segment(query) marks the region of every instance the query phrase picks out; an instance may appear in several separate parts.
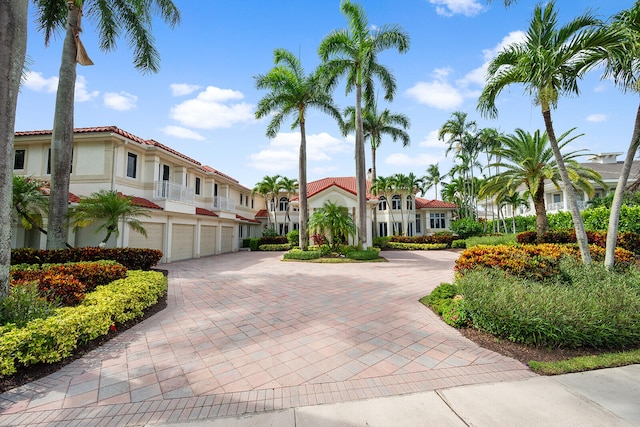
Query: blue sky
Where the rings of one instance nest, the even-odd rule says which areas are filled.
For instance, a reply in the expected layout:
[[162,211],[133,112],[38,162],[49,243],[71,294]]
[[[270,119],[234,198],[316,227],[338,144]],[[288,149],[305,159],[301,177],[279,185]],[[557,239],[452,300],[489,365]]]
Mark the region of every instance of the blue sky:
[[[255,106],[264,93],[254,88],[254,77],[273,67],[273,49],[286,48],[297,54],[308,73],[319,64],[317,46],[330,31],[347,26],[337,0],[248,0],[242,1],[202,0],[173,0],[181,11],[182,23],[173,30],[159,20],[152,28],[161,57],[159,73],[143,74],[132,67],[132,50],[123,38],[115,51],[104,53],[98,49],[95,22],[84,18],[82,40],[95,66],[79,67],[76,89],[75,127],[114,125],[145,139],[154,139],[235,178],[250,189],[266,175],[281,175],[297,179],[297,153],[300,134],[286,123],[274,140],[264,136],[267,120],[254,120]],[[445,157],[446,143],[437,140],[436,133],[455,111],[464,111],[482,127],[494,127],[508,134],[518,127],[531,131],[544,127],[539,107],[533,105],[520,86],[510,87],[498,99],[498,120],[484,120],[476,110],[477,98],[482,88],[484,66],[502,46],[518,39],[527,28],[535,1],[521,0],[507,9],[497,0],[488,5],[484,0],[362,0],[372,26],[398,23],[410,36],[411,46],[407,54],[386,51],[378,58],[396,74],[397,92],[392,104],[379,101],[379,107],[406,114],[411,120],[409,148],[385,138],[377,153],[378,176],[412,172],[421,177],[431,163],[439,163],[441,172],[448,172],[453,161]],[[557,134],[574,127],[584,135],[573,143],[572,149],[586,149],[590,153],[626,151],[631,135],[638,103],[637,95],[621,93],[610,81],[602,81],[600,72],[594,71],[580,83],[580,98],[562,98],[552,116]],[[28,40],[29,74],[19,96],[16,130],[52,129],[62,35],[45,47],[43,37],[31,19]],[[307,120],[309,181],[330,176],[351,176],[355,175],[353,137],[342,137],[335,123],[318,111],[310,111]],[[572,19],[589,8],[604,19],[634,3],[630,0],[556,0],[561,21]],[[343,79],[333,95],[341,109],[354,103],[355,93],[345,96]],[[367,165],[371,155],[367,148]]]

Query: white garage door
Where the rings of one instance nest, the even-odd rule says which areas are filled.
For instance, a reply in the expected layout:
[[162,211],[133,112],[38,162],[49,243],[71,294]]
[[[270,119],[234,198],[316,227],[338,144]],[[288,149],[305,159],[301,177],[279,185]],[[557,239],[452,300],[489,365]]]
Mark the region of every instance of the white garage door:
[[200,251],[200,255],[203,256],[214,255],[216,247],[216,232],[217,226],[201,226]]
[[164,224],[158,223],[142,223],[142,225],[146,231],[147,237],[144,236],[136,231],[131,230],[129,236],[129,241],[128,246],[135,248],[148,248],[160,250],[163,250]]
[[221,253],[225,253],[232,252],[233,246],[233,227],[222,227],[221,240]]
[[188,259],[193,258],[194,232],[194,225],[173,224],[172,229],[171,259],[173,261]]

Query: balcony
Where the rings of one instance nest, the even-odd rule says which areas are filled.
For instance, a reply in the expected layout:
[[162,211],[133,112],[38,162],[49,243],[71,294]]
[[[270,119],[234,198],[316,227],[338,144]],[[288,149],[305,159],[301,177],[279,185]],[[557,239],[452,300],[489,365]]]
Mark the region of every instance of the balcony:
[[165,200],[179,202],[192,205],[194,204],[194,189],[177,184],[172,183],[168,181],[156,181],[154,187],[155,198]]
[[[557,203],[551,203],[547,205],[546,209],[551,212],[563,210],[565,209],[564,203],[563,202],[559,202]],[[578,200],[577,202],[579,210],[583,210],[587,208],[588,206],[588,202],[586,201]]]
[[220,211],[235,212],[235,200],[219,196],[214,196],[213,209],[215,211]]

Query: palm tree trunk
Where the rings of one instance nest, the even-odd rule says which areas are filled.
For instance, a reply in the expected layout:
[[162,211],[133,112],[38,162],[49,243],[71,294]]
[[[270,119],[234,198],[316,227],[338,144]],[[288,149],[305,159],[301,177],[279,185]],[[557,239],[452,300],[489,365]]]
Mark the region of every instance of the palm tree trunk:
[[307,170],[306,147],[306,131],[304,119],[300,119],[300,124],[301,140],[299,156],[299,244],[301,249],[305,251],[308,250],[309,241],[308,230],[308,211],[307,188]]
[[[371,175],[370,179],[373,184],[376,180],[377,175],[376,168],[376,151],[375,144],[372,140],[371,152],[372,162]],[[378,236],[377,221],[377,207],[373,209],[372,216],[372,221],[373,225],[372,230],[372,237],[374,238]]]
[[549,226],[548,219],[546,213],[546,207],[544,197],[544,180],[541,180],[539,184],[538,188],[533,198],[534,208],[536,215],[536,226],[537,238],[540,239],[544,234],[548,232]]
[[367,249],[367,231],[366,192],[366,179],[365,160],[364,141],[361,103],[362,97],[361,75],[362,71],[358,68],[358,80],[356,84],[356,134],[355,149],[356,183],[357,202],[358,208],[357,235],[358,246],[365,250]]
[[543,108],[543,115],[546,129],[550,144],[554,154],[558,168],[567,196],[569,208],[573,221],[576,235],[576,239],[581,255],[583,264],[591,264],[591,257],[588,245],[588,242],[584,225],[578,206],[574,190],[570,179],[568,175],[562,155],[559,148],[552,124],[551,115],[549,108]]
[[14,146],[16,108],[22,72],[26,53],[28,4],[27,0],[11,0],[0,2],[0,55],[3,59],[0,69],[0,125],[0,178],[0,298],[8,296],[10,283],[9,279],[11,251],[11,224]]
[[74,33],[77,28],[80,10],[71,1],[68,5],[68,18],[65,37],[63,45],[62,55],[54,116],[51,150],[51,177],[48,228],[47,249],[63,249],[67,240],[68,229],[66,224],[73,143],[74,117],[74,98],[76,74],[76,58],[77,50]]
[[614,257],[617,240],[618,228],[621,208],[623,200],[623,196],[626,189],[627,182],[636,153],[640,144],[640,104],[636,116],[634,130],[631,141],[616,188],[610,211],[609,223],[608,227],[606,244],[604,265],[608,268],[613,268],[614,262]]

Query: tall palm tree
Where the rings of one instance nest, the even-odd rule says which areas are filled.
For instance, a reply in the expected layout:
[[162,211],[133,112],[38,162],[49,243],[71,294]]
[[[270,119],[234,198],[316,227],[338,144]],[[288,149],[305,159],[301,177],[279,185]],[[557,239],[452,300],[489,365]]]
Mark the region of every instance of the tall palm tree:
[[[405,115],[401,113],[393,113],[387,108],[378,113],[376,100],[371,104],[364,103],[362,122],[365,141],[369,141],[371,149],[371,180],[375,180],[377,175],[376,170],[376,153],[382,142],[382,137],[386,135],[390,136],[394,142],[400,140],[404,148],[410,146],[410,137],[407,131],[410,126],[410,119]],[[345,109],[345,129],[348,131],[355,131],[356,127],[356,114],[355,107],[350,106]]]
[[498,202],[498,206],[508,206],[511,208],[512,220],[512,231],[514,234],[517,232],[516,227],[516,211],[519,207],[523,206],[529,209],[529,203],[528,199],[529,198],[517,191],[512,191],[507,194],[503,194],[501,198]]
[[9,282],[11,251],[11,234],[12,186],[14,147],[15,123],[17,100],[26,52],[27,30],[28,2],[23,0],[0,1],[0,55],[2,59],[0,67],[0,128],[0,298],[4,297],[9,295]]
[[65,36],[63,44],[54,116],[51,149],[51,190],[48,220],[48,231],[47,248],[52,249],[63,248],[67,236],[66,221],[74,129],[74,97],[76,77],[76,64],[93,65],[80,41],[79,35],[82,30],[81,19],[84,7],[87,15],[97,22],[99,29],[100,48],[105,51],[115,49],[117,40],[122,33],[126,34],[130,44],[134,49],[134,66],[144,72],[154,72],[158,70],[159,55],[154,45],[154,40],[151,32],[153,13],[158,13],[161,19],[173,26],[180,21],[179,11],[171,0],[121,0],[117,1],[99,0],[35,0],[37,9],[37,20],[39,28],[44,31],[46,45],[57,30],[64,30]]
[[99,245],[104,246],[108,241],[112,235],[119,236],[119,222],[125,223],[132,229],[146,237],[146,231],[138,217],[150,217],[147,209],[134,204],[131,197],[123,195],[114,190],[101,190],[83,198],[82,196],[78,205],[70,209],[69,216],[74,229],[77,230],[95,223],[99,224],[95,232],[106,231],[106,235]]
[[[480,190],[480,196],[491,195],[500,200],[506,196],[524,186],[533,200],[534,207],[536,214],[536,230],[539,237],[549,230],[544,193],[545,184],[547,180],[554,184],[556,188],[560,189],[561,176],[560,171],[547,135],[537,130],[532,134],[522,129],[516,129],[514,134],[506,135],[501,138],[501,148],[499,154],[501,161],[491,165],[501,168],[501,172],[489,180]],[[571,188],[576,187],[593,196],[594,189],[591,182],[596,182],[606,188],[599,174],[592,169],[581,166],[575,159],[584,154],[582,149],[563,154],[563,163],[571,180]],[[581,135],[570,136],[572,129],[562,134],[558,139],[559,146],[561,150]]]
[[435,199],[438,200],[438,186],[447,175],[441,175],[439,169],[439,165],[436,163],[428,166],[427,171],[426,169],[427,174],[422,178],[420,189],[423,197],[429,189],[434,188],[435,192]]
[[389,69],[379,63],[377,58],[379,53],[393,47],[401,54],[409,49],[409,38],[402,28],[396,25],[387,25],[374,29],[370,27],[364,8],[347,0],[341,0],[341,10],[347,21],[347,29],[334,30],[322,40],[318,50],[327,77],[328,88],[334,87],[341,76],[346,75],[346,93],[355,90],[355,112],[356,118],[355,141],[356,190],[358,202],[358,218],[357,225],[358,245],[366,249],[367,243],[366,179],[362,102],[363,95],[366,103],[372,103],[374,98],[374,77],[378,79],[382,86],[385,100],[392,100],[396,89],[395,78]]
[[274,227],[277,231],[278,226],[276,208],[276,199],[280,190],[280,175],[276,175],[272,176],[266,176],[259,182],[255,185],[252,191],[252,195],[257,194],[261,195],[265,202],[265,206],[267,210],[267,224],[269,227],[271,220],[271,212],[273,212],[274,218]]
[[467,113],[460,111],[455,111],[447,121],[443,124],[438,133],[438,139],[444,141],[448,146],[446,153],[447,156],[451,151],[461,152],[464,148],[466,135],[475,133],[477,128],[476,122],[467,120],[468,116]]
[[371,189],[372,194],[377,195],[381,195],[386,201],[386,208],[390,214],[391,220],[395,225],[395,220],[393,214],[393,210],[390,205],[394,191],[394,182],[393,177],[386,177],[380,176],[375,178],[372,182]]
[[[290,216],[291,200],[294,195],[298,192],[299,185],[297,179],[292,179],[285,177],[280,177],[280,187],[286,194],[287,202],[285,218],[288,224],[290,224],[291,220]],[[306,233],[306,227],[305,230]]]
[[322,207],[314,211],[309,220],[309,228],[313,234],[318,233],[325,235],[329,233],[329,239],[332,250],[337,250],[339,245],[346,239],[356,234],[356,227],[350,215],[346,206],[337,205],[335,202],[325,201]]
[[556,107],[560,96],[564,94],[579,94],[578,80],[591,68],[607,56],[609,47],[615,47],[618,37],[607,29],[602,27],[602,23],[590,13],[586,13],[559,27],[557,14],[554,1],[550,1],[544,5],[539,4],[535,7],[532,19],[524,41],[507,46],[490,63],[488,69],[488,80],[479,98],[478,108],[483,115],[490,117],[497,117],[496,98],[504,88],[512,84],[522,84],[527,92],[531,95],[535,104],[540,105],[547,135],[557,163],[560,176],[566,190],[570,210],[583,263],[588,264],[591,260],[586,234],[575,194],[560,151],[551,118],[551,109]]
[[275,49],[274,54],[274,60],[275,66],[267,74],[255,76],[256,88],[270,90],[259,102],[255,114],[257,118],[262,118],[271,113],[275,113],[266,130],[266,135],[271,138],[275,137],[284,119],[291,115],[294,119],[291,129],[299,127],[301,136],[299,155],[299,202],[300,222],[299,245],[302,250],[307,250],[309,241],[307,226],[308,218],[307,185],[306,115],[308,108],[316,108],[328,114],[337,120],[342,129],[342,118],[329,93],[325,90],[321,73],[317,70],[309,76],[305,74],[299,60],[290,52],[284,49]]
[[42,228],[43,224],[43,218],[48,210],[48,197],[44,194],[42,190],[45,184],[43,181],[38,180],[19,175],[13,175],[13,208],[18,215],[22,225],[25,230],[33,229],[34,228],[46,235],[47,231]]
[[[612,22],[612,31],[620,31],[621,41],[619,49],[610,49],[610,56],[606,62],[607,66],[605,76],[612,77],[618,86],[624,91],[628,91],[638,95],[640,91],[640,69],[638,69],[638,58],[640,58],[640,3],[636,2],[631,8],[614,15]],[[611,206],[607,236],[604,265],[608,268],[613,268],[620,213],[623,202],[628,180],[633,162],[640,146],[640,104],[636,112],[634,129],[615,191]]]

